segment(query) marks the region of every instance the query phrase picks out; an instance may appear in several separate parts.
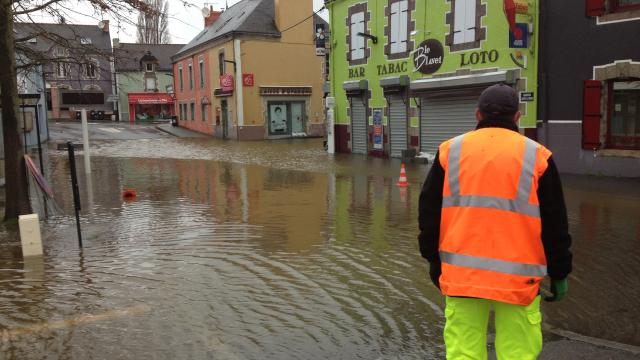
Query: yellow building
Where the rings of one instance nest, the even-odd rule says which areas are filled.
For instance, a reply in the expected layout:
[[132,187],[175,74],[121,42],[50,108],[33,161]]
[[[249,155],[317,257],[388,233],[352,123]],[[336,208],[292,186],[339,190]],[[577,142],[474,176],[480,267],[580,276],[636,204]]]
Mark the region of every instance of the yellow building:
[[221,12],[211,11],[205,22],[205,29],[173,57],[174,87],[179,125],[218,137],[245,140],[274,139],[290,137],[321,136],[325,134],[324,100],[325,58],[323,51],[316,52],[316,33],[328,29],[328,25],[313,12],[313,0],[244,0]]

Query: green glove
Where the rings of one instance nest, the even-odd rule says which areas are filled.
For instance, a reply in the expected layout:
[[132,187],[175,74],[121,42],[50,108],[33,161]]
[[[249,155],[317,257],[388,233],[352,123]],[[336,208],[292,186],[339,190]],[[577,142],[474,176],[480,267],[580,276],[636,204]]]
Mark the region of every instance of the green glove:
[[553,296],[549,297],[545,297],[545,301],[553,302],[562,300],[568,292],[568,284],[567,279],[557,280],[552,279],[551,284],[551,291]]

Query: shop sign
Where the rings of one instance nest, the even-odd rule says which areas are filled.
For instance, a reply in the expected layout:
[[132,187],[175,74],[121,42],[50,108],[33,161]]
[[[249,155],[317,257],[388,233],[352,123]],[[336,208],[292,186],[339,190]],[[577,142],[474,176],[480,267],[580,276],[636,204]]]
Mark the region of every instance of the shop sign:
[[312,87],[260,87],[260,94],[263,96],[310,96],[312,93]]
[[383,75],[398,74],[402,74],[407,73],[408,69],[408,64],[405,60],[405,62],[397,63],[391,63],[383,65],[378,65],[377,68],[378,74],[379,76]]
[[525,15],[529,14],[529,6],[527,2],[521,1],[516,1],[515,4],[516,9],[516,13],[519,14]]
[[243,74],[243,85],[249,87],[255,86],[254,85],[254,74]]
[[350,79],[354,78],[365,77],[365,68],[363,67],[358,67],[354,68],[349,68],[349,77]]
[[521,92],[520,95],[520,101],[523,102],[533,102],[534,100],[534,93],[532,92]]
[[465,53],[461,54],[461,61],[460,66],[464,66],[481,64],[494,63],[498,61],[499,55],[498,51],[494,49],[489,51],[479,51],[468,54]]
[[221,90],[224,92],[230,92],[234,90],[234,86],[233,77],[232,75],[222,75],[220,76],[220,80]]
[[440,68],[443,63],[444,57],[444,50],[442,45],[437,39],[428,39],[421,43],[419,47],[415,50],[413,59],[416,70],[424,74],[431,74],[436,72]]
[[509,48],[528,48],[528,23],[516,23],[516,30],[517,34],[510,29],[509,34]]
[[378,150],[383,150],[383,136],[382,113],[382,109],[374,109],[373,112],[373,149]]

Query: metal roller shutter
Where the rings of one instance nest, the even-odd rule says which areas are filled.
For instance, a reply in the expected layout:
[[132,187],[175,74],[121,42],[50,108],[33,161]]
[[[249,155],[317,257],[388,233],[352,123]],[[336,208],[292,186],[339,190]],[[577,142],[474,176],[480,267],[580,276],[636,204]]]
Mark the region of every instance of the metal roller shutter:
[[351,121],[352,143],[352,153],[357,154],[368,154],[368,137],[367,126],[368,128],[367,110],[361,98],[357,97],[351,98]]
[[389,121],[391,157],[398,158],[402,156],[402,151],[406,150],[408,146],[407,139],[407,108],[401,96],[391,96],[389,99],[390,102],[389,107]]
[[432,97],[427,95],[422,97],[421,102],[421,128],[420,151],[435,155],[440,144],[445,141],[456,136],[469,131],[475,129],[477,122],[475,118],[475,111],[478,102],[479,92],[470,96],[468,93],[461,96]]

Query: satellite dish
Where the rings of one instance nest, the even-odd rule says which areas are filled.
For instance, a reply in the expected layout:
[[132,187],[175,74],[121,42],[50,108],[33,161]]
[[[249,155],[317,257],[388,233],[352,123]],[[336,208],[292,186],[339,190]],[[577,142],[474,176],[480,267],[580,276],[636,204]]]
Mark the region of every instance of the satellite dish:
[[104,30],[106,23],[104,21],[100,21],[98,24],[98,27],[102,30]]
[[201,9],[201,10],[203,17],[207,18],[208,17],[211,15],[211,9],[208,7],[206,6]]

